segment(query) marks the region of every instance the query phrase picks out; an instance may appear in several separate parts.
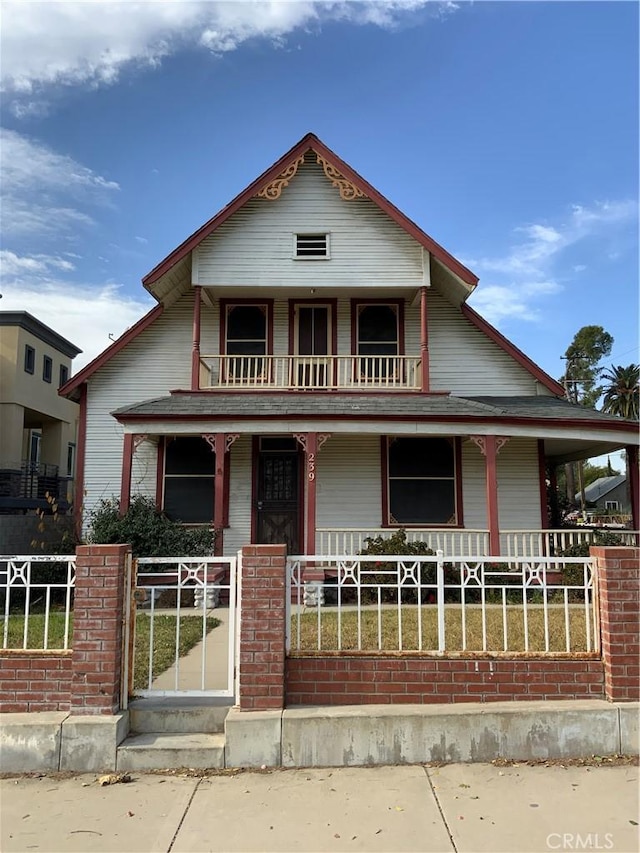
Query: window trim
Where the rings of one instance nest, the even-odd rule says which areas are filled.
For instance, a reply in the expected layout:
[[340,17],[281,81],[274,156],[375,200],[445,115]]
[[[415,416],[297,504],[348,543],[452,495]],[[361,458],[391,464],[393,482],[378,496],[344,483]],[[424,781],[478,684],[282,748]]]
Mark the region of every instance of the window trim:
[[[212,484],[211,493],[211,519],[207,521],[179,521],[184,527],[213,527],[215,515],[216,478],[215,471],[215,450],[210,447],[213,460],[213,472],[209,474],[167,474],[167,451],[171,442],[181,438],[203,438],[198,434],[187,433],[183,435],[166,435],[163,442],[158,442],[158,453],[162,452],[162,480],[160,486],[160,510],[169,518],[166,509],[166,490],[167,478],[174,480],[180,479],[201,480],[211,480]],[[156,492],[158,488],[158,476],[156,482]],[[158,498],[156,493],[156,502]]]
[[25,344],[24,359],[24,372],[30,375],[34,375],[35,373],[36,351],[34,347],[29,344]]
[[76,454],[77,450],[75,442],[68,442],[67,447],[67,477],[73,478],[75,473],[76,463]]
[[[382,528],[387,529],[453,529],[464,529],[462,478],[462,445],[460,436],[432,435],[382,435],[380,442],[381,464],[381,488]],[[390,438],[444,438],[453,442],[454,460],[454,499],[456,522],[452,524],[438,523],[413,523],[391,522],[389,514],[389,465],[388,458],[389,442]]]
[[[69,377],[69,367],[65,364],[61,363],[59,366],[59,387],[62,387],[68,381]],[[63,371],[65,375],[63,379],[63,377]]]
[[620,501],[616,500],[605,500],[604,505],[605,510],[620,511]]
[[[165,514],[166,453],[167,447],[171,440],[178,438],[202,438],[201,434],[186,434],[177,436],[169,435],[163,435],[159,436],[157,449],[156,486],[155,502],[157,510]],[[230,486],[231,450],[227,454],[224,476],[223,493],[224,506],[223,519],[223,529],[229,528],[229,508]],[[210,522],[180,522],[184,526],[213,526],[214,518],[213,514]],[[215,510],[215,453],[212,447],[211,451],[214,457],[214,466],[212,500],[212,514]],[[171,477],[180,475],[168,475]]]
[[369,299],[351,298],[351,356],[358,356],[358,306],[381,305],[391,306],[396,308],[397,314],[398,334],[397,345],[398,349],[397,356],[405,356],[405,319],[404,315],[405,299]]
[[43,357],[43,366],[42,377],[43,381],[49,384],[53,383],[52,382],[53,370],[53,360],[51,356],[44,354]]
[[[326,261],[331,259],[331,232],[327,229],[309,230],[297,231],[292,233],[292,260],[297,261]],[[298,237],[310,237],[312,236],[325,236],[326,254],[322,255],[302,255],[298,254]]]
[[337,355],[337,298],[324,298],[300,299],[290,298],[288,301],[288,318],[289,322],[288,337],[288,351],[291,356],[297,355],[297,330],[298,326],[296,314],[296,308],[300,306],[305,307],[320,307],[325,306],[329,308],[329,313],[330,331],[329,340],[331,351],[328,355],[333,356]]

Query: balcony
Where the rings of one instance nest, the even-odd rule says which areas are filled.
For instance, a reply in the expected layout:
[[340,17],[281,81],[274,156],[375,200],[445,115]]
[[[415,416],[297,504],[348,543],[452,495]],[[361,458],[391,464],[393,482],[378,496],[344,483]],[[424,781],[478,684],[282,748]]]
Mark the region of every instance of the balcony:
[[71,478],[59,476],[59,469],[57,465],[31,462],[27,460],[13,461],[0,461],[0,512],[41,508],[47,508],[48,504],[47,496],[66,507],[68,498],[68,485]]
[[345,356],[201,355],[200,390],[270,390],[312,391],[325,390],[348,391],[419,391],[421,387],[420,357],[406,356]]

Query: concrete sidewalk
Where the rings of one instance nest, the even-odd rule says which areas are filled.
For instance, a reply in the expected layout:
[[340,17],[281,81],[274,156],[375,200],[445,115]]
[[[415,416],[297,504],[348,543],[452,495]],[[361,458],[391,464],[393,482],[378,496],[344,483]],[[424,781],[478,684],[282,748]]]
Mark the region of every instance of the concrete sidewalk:
[[638,768],[634,766],[593,767],[455,764],[438,767],[408,766],[273,771],[197,778],[135,774],[133,783],[99,787],[95,775],[5,779],[0,782],[0,849],[5,853],[21,851],[120,853],[186,853],[196,851],[255,851],[281,853],[289,851],[409,851],[466,853],[571,850],[604,850],[633,853],[639,849]]

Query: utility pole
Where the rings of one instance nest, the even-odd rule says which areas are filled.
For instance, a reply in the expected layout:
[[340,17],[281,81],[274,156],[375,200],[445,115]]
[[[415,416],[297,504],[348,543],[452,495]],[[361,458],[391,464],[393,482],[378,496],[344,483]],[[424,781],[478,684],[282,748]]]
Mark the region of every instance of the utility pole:
[[[568,400],[577,404],[577,384],[578,380],[569,380],[568,375],[569,369],[574,360],[580,358],[580,354],[576,354],[569,358],[563,357],[567,362],[564,378],[565,395]],[[567,488],[567,497],[571,505],[575,502],[576,488],[574,467],[574,463],[566,463],[565,469]],[[586,503],[583,474],[583,460],[577,461],[578,489],[580,496],[581,513],[584,521],[586,518]],[[573,393],[571,390],[570,383],[573,384]]]

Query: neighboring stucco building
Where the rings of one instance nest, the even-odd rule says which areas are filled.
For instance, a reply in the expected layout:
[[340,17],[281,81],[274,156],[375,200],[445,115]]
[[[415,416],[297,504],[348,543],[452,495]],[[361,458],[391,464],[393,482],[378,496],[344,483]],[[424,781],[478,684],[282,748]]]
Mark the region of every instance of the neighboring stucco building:
[[[81,350],[26,311],[0,312],[0,514],[27,514],[47,506],[46,493],[56,499],[62,511],[73,499],[73,484],[79,407],[76,403],[58,395],[58,388],[67,382],[71,374],[72,360]],[[5,551],[9,544],[5,536],[5,541],[0,543],[0,551]]]
[[[588,509],[594,509],[601,513],[616,515],[629,515],[631,508],[625,474],[618,474],[599,478],[584,489],[586,505]],[[576,502],[580,501],[580,492],[576,496]]]

